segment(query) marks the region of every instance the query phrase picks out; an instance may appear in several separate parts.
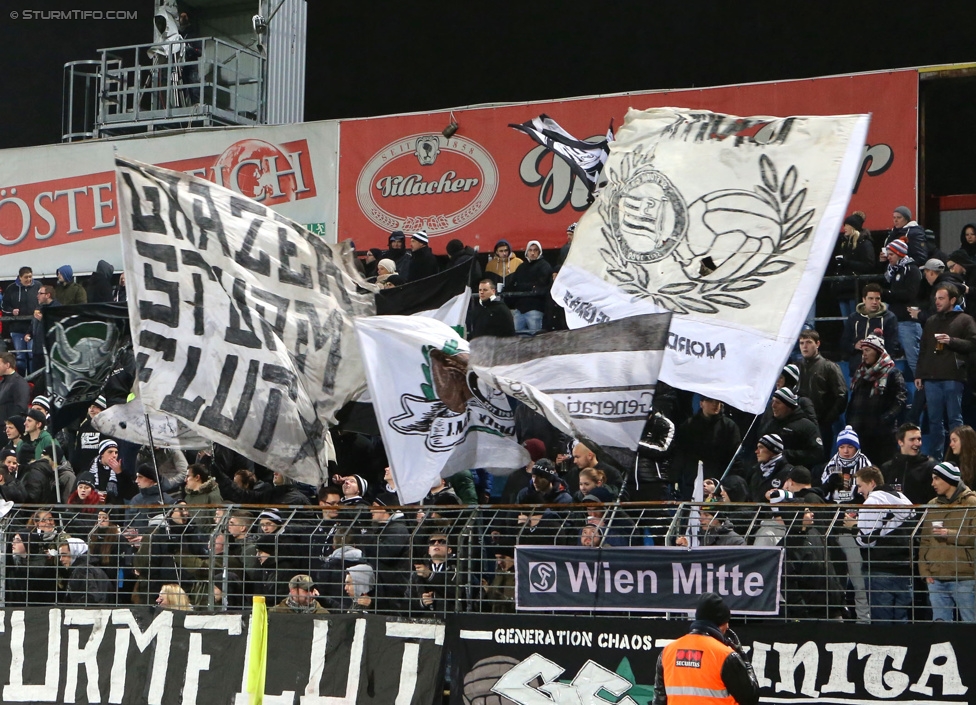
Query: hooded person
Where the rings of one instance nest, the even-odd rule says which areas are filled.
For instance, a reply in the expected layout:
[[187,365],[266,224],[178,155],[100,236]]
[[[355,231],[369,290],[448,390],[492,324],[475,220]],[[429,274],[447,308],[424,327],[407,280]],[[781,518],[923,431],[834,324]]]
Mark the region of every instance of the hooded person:
[[896,451],[895,436],[900,415],[906,404],[907,390],[904,378],[886,350],[884,340],[875,333],[862,340],[860,365],[852,371],[850,396],[846,413],[846,421],[860,439],[860,446],[875,465],[879,466],[888,461]]
[[862,452],[859,436],[849,424],[838,435],[836,441],[837,451],[828,462],[824,468],[821,480],[823,485],[824,495],[827,500],[841,504],[853,504],[854,490],[854,477],[859,469],[872,465],[872,461]]
[[533,240],[528,243],[525,253],[525,260],[512,275],[509,290],[521,294],[510,303],[514,306],[513,314],[516,333],[532,335],[542,330],[548,295],[552,282],[552,267],[542,256],[542,247],[539,241]]
[[402,230],[397,230],[392,232],[388,240],[389,248],[383,255],[383,259],[388,259],[393,261],[396,266],[396,272],[405,277],[409,277],[410,268],[412,260],[412,256],[406,245],[406,237]]
[[478,290],[478,282],[482,279],[483,273],[482,267],[477,258],[477,253],[471,246],[465,246],[461,240],[457,239],[453,239],[447,243],[446,250],[449,257],[449,267],[466,267],[470,266],[469,285],[472,291]]
[[967,223],[962,228],[960,234],[960,248],[968,254],[971,259],[976,260],[976,223]]
[[429,245],[429,238],[426,231],[421,230],[410,235],[409,243],[411,250],[411,264],[407,274],[401,273],[408,282],[415,281],[432,276],[438,273],[440,269],[437,259]]
[[65,602],[78,605],[99,605],[107,603],[110,591],[110,581],[102,569],[91,562],[87,544],[82,539],[66,537],[59,545],[58,550],[61,565],[68,571],[65,582]]
[[90,277],[87,290],[87,301],[91,303],[111,302],[113,299],[113,285],[112,280],[114,272],[114,266],[104,260],[99,260],[95,271]]
[[353,565],[347,569],[344,584],[345,594],[353,601],[349,611],[356,612],[372,612],[376,611],[374,593],[374,570],[367,564]]
[[84,288],[74,278],[72,266],[66,264],[61,266],[56,270],[57,278],[57,282],[54,287],[54,301],[62,305],[82,304],[87,303],[87,294]]
[[518,268],[522,265],[523,261],[514,254],[512,247],[507,240],[502,239],[495,244],[493,251],[485,270],[485,275],[492,279],[499,287],[500,292],[510,285],[511,277]]
[[383,250],[380,248],[369,248],[364,255],[364,277],[370,280],[377,276],[377,267],[379,260],[383,258]]

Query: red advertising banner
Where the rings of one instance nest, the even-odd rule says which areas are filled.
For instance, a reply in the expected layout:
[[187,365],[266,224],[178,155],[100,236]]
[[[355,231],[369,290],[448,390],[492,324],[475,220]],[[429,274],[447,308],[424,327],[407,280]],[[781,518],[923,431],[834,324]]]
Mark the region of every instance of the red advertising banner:
[[741,116],[762,115],[776,116],[871,113],[872,120],[859,175],[849,210],[864,210],[868,229],[890,228],[892,210],[900,205],[916,207],[918,73],[912,70],[700,89],[665,91],[452,111],[460,128],[448,139],[441,134],[450,121],[450,111],[340,122],[339,196],[338,239],[353,238],[358,249],[387,246],[390,231],[427,229],[433,250],[443,254],[447,242],[455,237],[486,252],[500,239],[509,240],[518,252],[531,240],[540,240],[545,248],[562,247],[566,229],[587,208],[586,191],[565,163],[508,124],[521,123],[545,113],[578,139],[602,139],[611,120],[619,126],[628,110],[670,106],[704,109]]

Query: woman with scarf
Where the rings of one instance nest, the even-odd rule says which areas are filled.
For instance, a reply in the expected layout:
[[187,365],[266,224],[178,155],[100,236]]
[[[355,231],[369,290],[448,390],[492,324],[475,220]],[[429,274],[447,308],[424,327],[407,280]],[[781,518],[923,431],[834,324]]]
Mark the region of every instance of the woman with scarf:
[[862,356],[861,364],[852,375],[850,397],[846,413],[847,421],[860,438],[860,444],[875,466],[880,466],[891,458],[896,449],[895,437],[899,415],[905,406],[907,393],[904,378],[886,351],[879,330],[858,343]]

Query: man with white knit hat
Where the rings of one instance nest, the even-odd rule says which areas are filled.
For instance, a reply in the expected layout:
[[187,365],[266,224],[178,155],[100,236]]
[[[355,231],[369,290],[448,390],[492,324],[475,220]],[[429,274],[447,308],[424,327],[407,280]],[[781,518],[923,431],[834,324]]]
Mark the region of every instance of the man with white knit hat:
[[783,439],[777,434],[765,434],[760,438],[755,451],[758,467],[753,467],[747,480],[749,485],[751,501],[762,502],[766,501],[766,495],[770,490],[782,488],[793,468],[784,455]]
[[411,235],[410,244],[412,259],[406,281],[411,282],[437,274],[440,270],[437,260],[429,245],[429,238],[426,231],[421,230]]
[[936,496],[928,503],[935,506],[927,511],[924,523],[920,529],[921,540],[918,561],[919,573],[926,581],[934,621],[953,621],[958,610],[958,622],[976,622],[976,598],[973,593],[976,580],[974,572],[974,538],[976,534],[976,512],[965,507],[976,507],[976,493],[962,482],[958,467],[948,462],[936,464],[932,471],[932,486]]
[[904,378],[886,350],[884,341],[879,335],[871,334],[861,341],[861,364],[851,372],[851,393],[846,414],[846,420],[859,436],[862,449],[875,465],[880,466],[891,458],[896,451],[895,436],[899,417],[906,404],[907,392]]
[[818,427],[814,420],[810,419],[807,412],[801,408],[799,399],[793,391],[785,387],[781,387],[774,392],[771,404],[772,418],[767,421],[759,431],[760,436],[771,434],[777,434],[782,440],[786,459],[791,463],[812,467],[823,462],[823,445]]

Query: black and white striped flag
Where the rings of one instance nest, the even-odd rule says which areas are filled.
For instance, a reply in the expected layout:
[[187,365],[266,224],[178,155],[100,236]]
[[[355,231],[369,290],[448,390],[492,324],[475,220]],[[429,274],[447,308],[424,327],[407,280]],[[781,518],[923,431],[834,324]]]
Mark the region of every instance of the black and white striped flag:
[[605,139],[595,142],[579,140],[568,133],[554,120],[545,114],[521,124],[509,124],[510,127],[523,132],[568,163],[574,173],[587,188],[591,196],[598,185],[599,177],[610,151],[609,143],[613,141],[613,133],[612,120],[607,131]]

